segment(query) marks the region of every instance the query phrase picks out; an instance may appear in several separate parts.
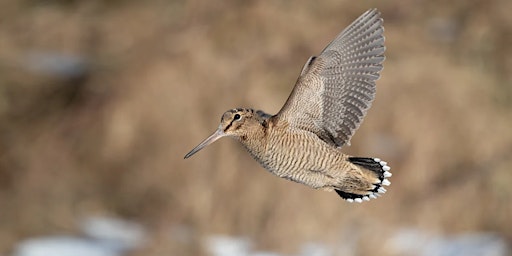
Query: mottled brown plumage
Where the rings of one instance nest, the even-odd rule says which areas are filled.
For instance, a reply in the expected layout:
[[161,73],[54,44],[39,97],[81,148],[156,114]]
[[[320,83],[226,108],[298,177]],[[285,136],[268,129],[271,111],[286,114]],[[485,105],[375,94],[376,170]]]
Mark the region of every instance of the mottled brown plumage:
[[270,115],[263,112],[242,108],[230,110],[224,113],[217,131],[188,153],[186,159],[221,137],[230,136],[239,140],[253,157],[265,168],[277,176],[303,184],[316,189],[334,190],[343,198],[351,202],[360,202],[373,198],[387,191],[381,186],[391,184],[386,178],[391,176],[387,163],[377,158],[352,157],[339,151],[343,145],[350,144],[350,140],[361,123],[375,96],[375,81],[379,78],[385,51],[382,21],[379,11],[372,9],[363,14],[344,30],[317,56],[311,57],[304,66],[292,92],[282,109],[275,115]]

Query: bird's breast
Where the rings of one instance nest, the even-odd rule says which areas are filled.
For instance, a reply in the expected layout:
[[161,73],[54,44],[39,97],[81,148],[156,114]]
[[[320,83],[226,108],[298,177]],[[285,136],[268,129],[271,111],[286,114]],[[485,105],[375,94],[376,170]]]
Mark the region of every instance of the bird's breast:
[[289,130],[285,133],[279,132],[268,132],[265,144],[260,151],[248,149],[251,154],[262,166],[272,173],[280,177],[306,184],[311,185],[307,180],[311,173],[322,173],[335,163],[337,159],[341,158],[341,153],[318,138],[315,134],[300,130]]

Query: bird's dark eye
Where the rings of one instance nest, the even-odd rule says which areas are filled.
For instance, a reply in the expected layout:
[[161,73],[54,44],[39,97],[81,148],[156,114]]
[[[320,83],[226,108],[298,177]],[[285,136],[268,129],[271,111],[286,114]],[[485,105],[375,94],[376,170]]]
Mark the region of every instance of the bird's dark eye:
[[238,120],[242,117],[238,114],[235,114],[234,116],[234,120]]

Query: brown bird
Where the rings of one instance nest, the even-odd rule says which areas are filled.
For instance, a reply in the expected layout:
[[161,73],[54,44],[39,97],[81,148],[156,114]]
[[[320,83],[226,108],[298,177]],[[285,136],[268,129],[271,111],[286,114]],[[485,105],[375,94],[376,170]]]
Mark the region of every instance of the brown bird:
[[377,9],[371,9],[364,13],[345,29],[317,56],[310,57],[304,66],[290,96],[280,111],[273,115],[247,108],[240,108],[229,110],[223,114],[218,128],[214,133],[184,156],[188,158],[197,152],[220,138],[227,136],[236,138],[263,167],[277,176],[318,189],[336,191],[338,195],[350,202],[360,202],[375,198],[387,190],[381,186],[390,184],[387,178],[391,176],[390,167],[378,158],[354,157],[342,153],[340,147],[350,144],[350,140],[360,125],[375,96],[375,81],[379,78],[385,51],[383,21]]

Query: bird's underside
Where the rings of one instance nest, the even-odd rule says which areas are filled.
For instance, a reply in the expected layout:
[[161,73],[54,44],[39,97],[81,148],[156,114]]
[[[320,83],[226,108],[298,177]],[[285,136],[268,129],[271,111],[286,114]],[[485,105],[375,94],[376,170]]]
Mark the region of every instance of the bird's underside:
[[[277,124],[270,118],[265,139],[253,141],[240,140],[253,157],[266,169],[277,176],[318,189],[337,192],[341,197],[351,202],[360,202],[378,197],[378,195],[387,191],[383,187],[391,184],[387,178],[391,176],[390,169],[386,162],[377,158],[353,157],[342,153],[340,149],[323,141],[315,134],[308,131],[288,127]],[[263,147],[266,150],[258,150]],[[283,137],[284,132],[287,136]]]

